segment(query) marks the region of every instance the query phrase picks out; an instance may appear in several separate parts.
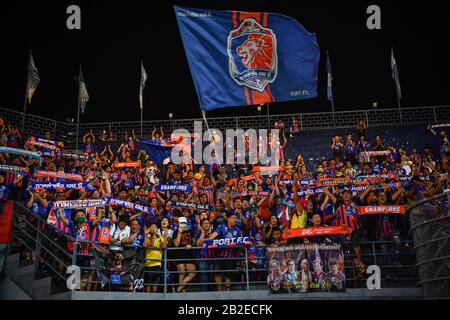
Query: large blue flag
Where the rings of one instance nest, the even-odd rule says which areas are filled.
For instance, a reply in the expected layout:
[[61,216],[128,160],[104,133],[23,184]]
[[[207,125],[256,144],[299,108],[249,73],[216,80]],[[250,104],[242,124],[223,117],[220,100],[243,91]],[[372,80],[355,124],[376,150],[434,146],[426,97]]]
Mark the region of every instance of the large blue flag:
[[253,12],[223,11],[175,7],[175,11],[187,58],[198,96],[201,108],[206,111],[225,107],[247,105],[313,98],[317,96],[317,75],[320,53],[315,34],[310,33],[292,18],[281,14]]
[[165,159],[170,157],[172,152],[173,144],[162,143],[161,141],[157,140],[142,140],[140,141],[139,142],[140,148],[145,150],[149,156],[152,161],[159,165],[161,165]]

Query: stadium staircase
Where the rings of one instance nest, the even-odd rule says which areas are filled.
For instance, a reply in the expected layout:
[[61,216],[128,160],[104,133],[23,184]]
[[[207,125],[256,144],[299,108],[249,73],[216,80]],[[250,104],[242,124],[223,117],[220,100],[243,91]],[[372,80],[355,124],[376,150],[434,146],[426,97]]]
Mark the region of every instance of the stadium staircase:
[[[23,205],[16,202],[13,215],[13,242],[8,246],[3,278],[0,282],[0,299],[25,300],[50,300],[52,294],[67,290],[64,279],[64,286],[62,286],[62,281],[65,277],[57,269],[48,257],[52,255],[52,251],[56,244],[50,244],[50,239],[46,239],[47,245],[43,245],[43,241],[40,241],[36,234],[37,229],[30,224],[26,219],[27,210]],[[25,259],[25,251],[47,252],[46,258],[38,254],[35,260],[29,260]]]

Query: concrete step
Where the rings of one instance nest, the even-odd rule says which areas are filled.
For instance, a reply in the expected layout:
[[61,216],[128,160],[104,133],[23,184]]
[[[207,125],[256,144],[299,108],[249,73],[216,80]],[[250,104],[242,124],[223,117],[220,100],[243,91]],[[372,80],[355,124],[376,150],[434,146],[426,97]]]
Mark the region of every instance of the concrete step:
[[13,281],[8,277],[4,277],[4,278],[0,280],[0,300],[32,300],[32,298]]
[[4,269],[6,275],[13,281],[17,281],[18,273],[20,262],[20,253],[18,253],[11,255],[7,256],[6,261],[6,263]]
[[51,277],[47,277],[42,279],[34,280],[32,286],[32,296],[34,300],[49,300],[51,295],[51,285],[52,279]]
[[[260,290],[248,291],[242,290],[238,291],[220,292],[216,291],[206,292],[172,293],[141,293],[119,292],[99,292],[73,291],[71,298],[73,300],[186,300],[184,301],[193,300],[400,300],[409,299],[418,300],[423,299],[421,288],[383,288],[379,290],[370,290],[366,288],[347,289],[344,293],[326,293],[314,292],[302,293],[280,294],[272,294],[267,290]],[[67,294],[63,299],[69,299]]]
[[16,283],[28,294],[32,296],[33,289],[33,285],[35,273],[35,266],[33,265],[28,265],[30,266],[21,267],[18,271]]

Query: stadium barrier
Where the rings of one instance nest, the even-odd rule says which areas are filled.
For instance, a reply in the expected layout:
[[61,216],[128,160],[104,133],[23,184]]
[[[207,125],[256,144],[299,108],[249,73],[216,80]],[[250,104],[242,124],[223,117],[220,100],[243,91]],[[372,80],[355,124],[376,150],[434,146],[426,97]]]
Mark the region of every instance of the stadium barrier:
[[[16,202],[14,211],[13,234],[15,245],[21,252],[25,249],[36,253],[35,270],[35,278],[38,278],[43,265],[57,279],[63,290],[67,290],[66,283],[68,278],[67,269],[70,265],[76,265],[79,257],[87,257],[93,260],[94,256],[92,251],[86,255],[78,254],[77,243],[90,241],[77,241],[73,238],[62,233],[52,237],[43,227],[47,223],[32,213],[22,204]],[[208,263],[215,261],[231,261],[235,262],[236,267],[232,269],[216,270],[201,270],[197,269],[193,271],[196,275],[194,281],[185,285],[190,292],[203,292],[206,287],[208,291],[217,290],[217,284],[225,285],[225,282],[216,283],[213,279],[201,283],[199,274],[204,273],[212,276],[219,273],[232,273],[231,290],[236,291],[262,290],[267,289],[267,271],[265,263],[265,254],[249,259],[249,246],[237,246],[233,248],[240,248],[241,254],[232,258],[208,258]],[[381,268],[382,288],[389,287],[393,288],[400,287],[416,287],[419,280],[415,267],[415,254],[404,248],[402,254],[402,265],[388,265],[384,263],[384,257],[395,255],[381,247],[393,245],[391,241],[363,241],[361,245],[363,252],[363,259],[367,266],[372,265],[377,265]],[[181,284],[177,281],[177,276],[180,272],[173,266],[178,259],[171,258],[171,254],[178,250],[189,250],[196,251],[202,248],[194,246],[190,249],[172,247],[163,250],[162,270],[160,276],[161,281],[157,283],[144,282],[143,286],[157,286],[159,292],[168,293]],[[343,242],[345,256],[344,270],[346,274],[347,288],[365,288],[368,275],[362,278],[357,276],[357,268],[353,262],[354,255],[351,251],[351,242]],[[386,271],[396,269],[397,276],[395,279],[385,280]],[[75,241],[73,253],[69,253],[64,243],[68,241]],[[89,270],[94,276],[96,269],[92,261],[90,267],[81,267],[80,270]],[[96,277],[87,281],[88,285],[98,286],[99,282]],[[202,259],[195,258],[182,260],[198,264]],[[37,218],[34,222],[29,221],[30,213]],[[413,241],[403,241],[403,245],[411,245]],[[109,287],[105,289],[110,291],[115,288]],[[254,264],[254,260],[258,260],[259,264]],[[144,271],[147,275],[152,272]],[[101,245],[99,242],[94,245]],[[162,250],[157,248],[149,249]]]
[[[378,109],[373,109],[335,112],[333,117],[333,112],[307,113],[281,114],[229,117],[208,117],[209,127],[221,130],[241,128],[266,129],[268,124],[272,125],[280,118],[285,124],[285,130],[289,131],[293,116],[299,121],[301,131],[312,130],[355,127],[357,119],[363,119],[368,126],[390,126],[441,123],[450,121],[450,106],[429,106],[429,107]],[[49,119],[29,114],[25,114],[25,134],[38,135],[43,135],[46,131],[50,131],[54,137],[63,140],[69,148],[74,146],[76,131],[76,124]],[[139,121],[121,122],[80,123],[80,139],[91,128],[94,135],[99,136],[103,130],[110,130],[115,134],[121,136],[125,131],[129,133],[134,129],[141,127]],[[158,131],[161,126],[166,134],[174,129],[181,128],[193,131],[194,127],[194,121],[203,121],[203,118],[193,119],[151,120],[143,121],[143,137],[148,139],[155,126]],[[0,116],[16,127],[20,128],[24,113],[0,107]],[[136,137],[140,137],[139,129],[135,130]]]
[[430,199],[426,199],[409,208],[408,212],[411,226],[411,231],[415,245],[414,249],[417,257],[417,265],[420,277],[420,282],[418,283],[422,288],[425,299],[450,299],[450,210],[449,205],[450,190],[447,190],[443,193]]

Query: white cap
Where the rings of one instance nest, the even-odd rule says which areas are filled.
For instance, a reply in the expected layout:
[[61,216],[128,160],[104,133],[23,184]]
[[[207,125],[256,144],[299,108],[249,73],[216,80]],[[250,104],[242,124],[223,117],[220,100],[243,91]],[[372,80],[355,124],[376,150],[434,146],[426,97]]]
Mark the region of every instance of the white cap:
[[179,223],[187,223],[187,221],[186,217],[182,216],[183,217],[179,217],[178,220]]

